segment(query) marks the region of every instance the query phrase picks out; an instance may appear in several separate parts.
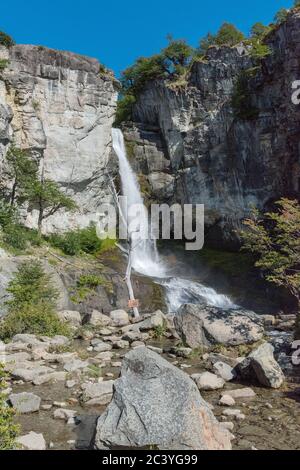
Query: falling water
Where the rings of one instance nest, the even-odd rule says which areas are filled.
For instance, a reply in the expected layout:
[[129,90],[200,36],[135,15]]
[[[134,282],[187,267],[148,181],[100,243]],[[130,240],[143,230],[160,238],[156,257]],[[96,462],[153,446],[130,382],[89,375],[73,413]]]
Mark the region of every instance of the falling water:
[[136,271],[147,276],[161,278],[166,276],[165,268],[158,254],[155,240],[153,240],[148,236],[146,239],[135,237],[136,233],[133,233],[135,229],[147,230],[149,236],[148,224],[148,216],[146,208],[144,208],[139,184],[133,171],[127,159],[123,135],[120,129],[112,129],[113,146],[119,160],[119,169],[122,187],[123,196],[127,196],[127,209],[137,204],[142,210],[138,213],[139,221],[135,217],[127,218],[126,222],[134,239],[132,243],[132,268]]
[[[202,303],[222,308],[234,308],[235,306],[227,296],[218,294],[214,289],[206,287],[199,283],[191,280],[168,276],[168,268],[163,262],[157,251],[156,242],[148,236],[147,238],[136,238],[132,244],[132,266],[134,270],[146,276],[154,278],[156,282],[164,286],[166,293],[166,298],[168,306],[170,312],[176,312],[183,303],[193,303],[197,304]],[[128,161],[122,132],[118,129],[112,129],[113,147],[118,157],[119,163],[119,167],[122,189],[122,194],[127,197],[127,207],[129,208],[134,205],[143,206],[143,200],[137,179]],[[148,217],[147,210],[145,209],[134,216],[127,216],[126,223],[132,236],[136,234],[135,228],[140,228],[139,234],[143,229],[148,231]]]

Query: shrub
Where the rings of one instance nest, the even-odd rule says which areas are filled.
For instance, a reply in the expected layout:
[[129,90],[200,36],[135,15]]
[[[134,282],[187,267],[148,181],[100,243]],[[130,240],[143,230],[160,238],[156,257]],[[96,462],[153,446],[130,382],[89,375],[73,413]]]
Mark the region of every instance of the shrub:
[[235,85],[234,90],[232,95],[231,104],[234,111],[236,117],[240,119],[247,120],[256,118],[259,114],[259,110],[253,105],[252,101],[252,97],[249,86],[249,78],[258,70],[255,68],[247,71],[243,71],[240,75]]
[[14,409],[8,406],[6,402],[6,396],[2,392],[5,387],[6,389],[6,374],[4,371],[4,366],[0,363],[0,451],[5,450],[12,450],[16,449],[16,438],[19,433],[19,425],[14,424],[13,420],[15,413]]
[[272,51],[271,51],[270,47],[265,44],[261,43],[259,40],[255,39],[256,40],[252,40],[252,47],[250,53],[251,57],[255,60],[259,61],[264,58],[271,54]]
[[100,240],[97,235],[95,225],[91,224],[88,228],[80,229],[74,231],[70,231],[63,234],[54,234],[49,237],[48,240],[51,245],[62,250],[66,255],[74,256],[81,254],[79,253],[95,254],[101,250],[101,248],[105,241]]
[[7,291],[13,298],[6,303],[11,308],[16,309],[28,304],[34,304],[37,302],[41,302],[53,307],[55,306],[58,296],[58,292],[53,286],[51,282],[51,276],[45,273],[40,261],[32,259],[32,260],[21,263],[14,277],[10,282],[8,286]]
[[14,208],[3,199],[0,199],[0,226],[3,230],[6,226],[10,225],[16,221],[16,212]]
[[8,249],[12,249],[16,251],[23,251],[31,245],[34,246],[40,246],[42,242],[42,239],[38,231],[33,229],[29,229],[18,223],[10,224],[5,227],[3,231],[2,238],[3,243]]
[[278,286],[286,288],[295,299],[297,303],[298,313],[298,317],[296,327],[296,339],[300,339],[299,333],[300,303],[300,266],[299,262],[300,256],[300,206],[298,201],[284,198],[276,202],[277,208],[276,212],[271,212],[261,215],[257,210],[253,211],[252,217],[244,222],[246,229],[241,232],[241,236],[244,244],[243,248],[248,251],[253,253],[258,257],[255,266],[260,269],[266,280]]
[[289,10],[284,8],[281,8],[276,14],[274,18],[274,20],[276,24],[280,24],[284,22],[287,18],[289,13]]
[[233,24],[224,22],[218,31],[215,35],[209,33],[200,41],[200,45],[198,51],[199,54],[206,54],[208,48],[214,45],[219,46],[225,45],[230,46],[234,46],[236,45],[245,39],[244,34],[236,28]]
[[69,327],[61,321],[53,309],[46,302],[38,302],[35,304],[30,304],[32,303],[24,304],[19,308],[10,311],[0,324],[0,338],[3,340],[10,340],[14,335],[26,333],[47,336],[51,337],[57,335],[69,336],[70,332]]
[[67,325],[61,322],[54,310],[58,294],[51,282],[51,276],[45,273],[39,260],[31,260],[22,263],[18,268],[17,272],[9,284],[7,290],[11,297],[6,303],[8,307],[8,313],[0,323],[0,338],[4,340],[9,339],[16,334],[23,333],[39,334],[49,336],[53,336],[58,334],[69,335],[69,329]]
[[133,95],[129,94],[123,96],[118,100],[116,113],[114,125],[119,126],[122,122],[127,121],[131,121],[132,119],[133,107],[136,101],[136,99]]
[[9,60],[5,59],[0,59],[0,71],[4,70],[8,65],[9,64]]
[[16,44],[12,37],[5,33],[1,31],[0,32],[0,45],[2,45],[6,47],[10,47]]

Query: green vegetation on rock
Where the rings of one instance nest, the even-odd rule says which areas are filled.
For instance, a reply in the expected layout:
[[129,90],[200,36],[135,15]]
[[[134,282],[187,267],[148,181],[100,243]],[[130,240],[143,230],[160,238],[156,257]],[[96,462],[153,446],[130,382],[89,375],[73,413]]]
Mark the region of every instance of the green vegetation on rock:
[[261,215],[257,210],[254,210],[251,218],[245,220],[245,229],[241,233],[244,249],[255,254],[257,258],[255,266],[260,269],[266,280],[278,286],[286,288],[297,301],[298,309],[298,319],[296,333],[297,340],[300,336],[299,320],[300,312],[300,206],[298,201],[283,198],[276,203],[277,209],[278,210]]
[[7,47],[11,47],[16,44],[12,37],[5,33],[6,32],[0,31],[0,45]]
[[16,273],[8,285],[7,291],[10,297],[6,304],[8,308],[8,314],[1,320],[0,327],[0,338],[3,340],[8,340],[16,334],[23,333],[37,334],[49,336],[53,336],[58,334],[69,335],[69,328],[60,320],[55,312],[56,302],[58,297],[58,293],[51,283],[51,276],[45,273],[43,268],[41,262],[35,259],[31,259],[20,264]]
[[231,103],[235,116],[240,119],[247,120],[257,118],[259,111],[253,104],[253,98],[250,91],[249,80],[256,74],[257,70],[256,68],[241,72],[235,85],[234,90],[232,96]]
[[88,227],[71,231],[61,234],[56,234],[50,235],[47,239],[50,244],[56,248],[59,248],[64,254],[72,256],[79,255],[83,253],[88,254],[93,254],[95,255],[111,249],[115,246],[115,240],[109,239],[102,240],[98,237],[95,224],[90,224]]
[[6,402],[7,398],[3,391],[7,386],[6,380],[7,376],[4,370],[4,365],[0,363],[0,451],[5,450],[13,450],[17,448],[16,439],[19,433],[19,426],[14,423],[14,419],[15,413],[14,409],[8,406]]
[[234,46],[242,42],[245,38],[244,34],[236,28],[233,24],[224,22],[218,31],[215,35],[208,33],[204,38],[200,40],[200,43],[198,51],[199,55],[205,55],[210,46],[221,46],[225,45],[230,46]]

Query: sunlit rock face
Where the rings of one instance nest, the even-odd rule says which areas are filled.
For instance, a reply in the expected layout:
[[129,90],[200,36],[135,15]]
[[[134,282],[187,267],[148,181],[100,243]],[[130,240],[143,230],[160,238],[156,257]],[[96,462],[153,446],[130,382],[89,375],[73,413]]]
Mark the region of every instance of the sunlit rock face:
[[[57,182],[64,191],[75,200],[78,210],[73,213],[60,212],[47,219],[44,224],[44,232],[84,226],[96,218],[97,207],[108,195],[106,168],[110,166],[111,143],[111,129],[114,118],[117,96],[116,81],[112,75],[100,73],[100,63],[95,59],[40,47],[25,45],[18,45],[8,49],[0,46],[0,59],[7,59],[8,63],[0,73],[0,170],[3,165],[8,148],[12,142],[19,147],[30,150],[32,154],[39,162],[41,174]],[[27,225],[35,226],[37,218],[36,210],[29,208],[24,213]]]
[[[261,67],[251,71],[256,65],[245,48],[214,47],[209,50],[206,59],[193,64],[185,86],[175,86],[162,81],[150,83],[141,95],[134,109],[134,124],[127,123],[124,128],[129,152],[137,172],[143,174],[143,183],[153,199],[162,201],[205,204],[206,214],[206,239],[218,243],[223,242],[230,244],[234,243],[241,219],[248,215],[252,205],[262,209],[283,195],[299,196],[300,174],[299,140],[300,134],[300,107],[292,103],[292,81],[299,80],[300,60],[300,12],[290,16],[287,22],[273,31],[267,41],[272,53],[262,61]],[[256,112],[254,117],[241,119],[234,112],[231,103],[235,85],[243,71],[247,71],[249,78],[249,93],[251,105]]]

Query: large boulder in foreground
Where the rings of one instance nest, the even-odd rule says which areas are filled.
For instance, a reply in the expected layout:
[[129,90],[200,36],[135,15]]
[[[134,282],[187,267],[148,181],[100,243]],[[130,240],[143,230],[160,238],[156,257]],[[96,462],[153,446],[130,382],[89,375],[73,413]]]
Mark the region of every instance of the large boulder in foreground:
[[264,331],[262,319],[253,312],[240,309],[233,309],[223,310],[219,308],[202,305],[184,304],[174,318],[174,322],[176,330],[185,344],[190,347],[194,348],[219,344],[230,346],[235,346],[243,344],[251,344],[260,340],[263,336]]
[[208,405],[202,398],[195,383],[182,371],[169,363],[159,355],[145,347],[139,347],[129,352],[124,358],[120,378],[115,382],[113,398],[107,409],[98,420],[95,438],[95,448],[102,449],[122,447],[129,448],[137,448],[155,446],[160,449],[231,450],[230,434],[215,418]]

